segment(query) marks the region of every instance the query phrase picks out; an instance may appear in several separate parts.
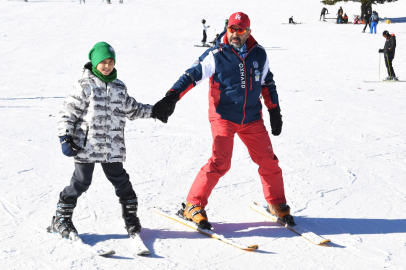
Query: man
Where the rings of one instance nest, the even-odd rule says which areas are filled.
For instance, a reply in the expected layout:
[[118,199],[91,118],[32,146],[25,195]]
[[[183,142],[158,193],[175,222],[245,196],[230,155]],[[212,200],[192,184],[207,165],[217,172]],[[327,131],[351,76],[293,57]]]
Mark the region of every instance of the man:
[[377,25],[379,21],[379,16],[377,12],[375,11],[373,11],[369,21],[370,23],[370,33],[371,35],[373,31],[376,35],[376,31]]
[[364,16],[364,20],[363,20],[365,24],[364,28],[362,32],[365,33],[365,30],[366,28],[368,24],[370,29],[371,27],[370,22],[369,22],[371,17],[371,13],[369,9],[366,14]]
[[230,168],[233,148],[234,135],[237,134],[246,146],[252,159],[259,167],[259,173],[266,201],[270,212],[289,224],[294,225],[294,221],[290,213],[290,208],[286,203],[281,169],[278,165],[278,159],[274,153],[270,139],[262,118],[262,105],[260,99],[261,93],[270,115],[270,122],[273,135],[277,136],[281,133],[282,123],[277,91],[269,65],[265,49],[259,45],[251,35],[250,20],[248,16],[240,11],[231,15],[227,30],[222,38],[224,43],[220,43],[206,51],[180,78],[167,93],[165,97],[154,105],[152,117],[167,121],[167,117],[173,113],[177,101],[183,97],[186,93],[205,79],[209,77],[209,117],[213,138],[212,155],[207,164],[201,168],[188,194],[185,207],[179,212],[183,217],[196,223],[202,228],[210,229],[211,227],[204,209],[208,202],[208,198],[221,177],[225,175]]
[[384,80],[388,81],[391,80],[395,81],[399,81],[395,74],[392,64],[393,58],[394,60],[396,45],[396,39],[394,34],[390,35],[388,31],[385,30],[383,33],[383,36],[386,40],[384,47],[384,49],[379,49],[379,53],[384,53],[385,62],[387,69],[388,73],[388,77]]
[[206,46],[207,35],[207,31],[210,26],[207,26],[206,28],[205,22],[206,24],[206,20],[203,19],[202,21],[203,37],[202,41],[200,42],[202,42],[202,46]]
[[326,10],[328,15],[328,11],[324,6],[321,12],[320,19],[319,18],[320,22],[322,17],[323,17],[323,21],[325,21],[325,18]]

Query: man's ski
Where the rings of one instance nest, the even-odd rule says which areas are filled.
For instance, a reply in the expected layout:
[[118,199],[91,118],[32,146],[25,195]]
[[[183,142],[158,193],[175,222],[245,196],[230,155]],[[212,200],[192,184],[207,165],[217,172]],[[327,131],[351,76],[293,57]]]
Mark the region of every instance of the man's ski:
[[277,222],[287,228],[291,230],[301,236],[313,243],[319,245],[324,244],[328,242],[331,242],[331,240],[322,238],[322,237],[312,232],[311,232],[304,228],[299,226],[300,225],[290,226],[286,224],[281,220],[267,211],[267,207],[259,205],[258,203],[254,202],[250,204],[250,208],[255,211]]
[[155,212],[173,220],[178,222],[203,234],[216,239],[233,246],[243,250],[249,251],[253,251],[258,249],[258,245],[245,246],[233,240],[225,238],[224,236],[218,234],[211,230],[208,230],[199,228],[197,224],[191,221],[186,220],[177,215],[161,209],[156,207],[153,208]]
[[139,233],[137,233],[130,236],[132,243],[133,241],[133,246],[134,246],[136,250],[134,254],[134,256],[149,255],[150,253],[150,252],[146,246],[141,238]]
[[[114,250],[107,251],[101,250],[95,250],[89,245],[84,243],[80,237],[75,233],[71,232],[68,239],[65,240],[70,242],[70,243],[75,245],[81,249],[85,251],[91,252],[93,254],[99,256],[107,257],[108,256],[116,254]],[[48,233],[52,233],[56,235],[58,233],[53,232],[51,227],[50,226],[46,229]]]
[[406,81],[397,80],[399,81],[388,80],[388,81],[383,80],[381,81],[364,81],[362,82],[369,83],[378,83],[382,82],[391,83],[402,82],[406,82]]

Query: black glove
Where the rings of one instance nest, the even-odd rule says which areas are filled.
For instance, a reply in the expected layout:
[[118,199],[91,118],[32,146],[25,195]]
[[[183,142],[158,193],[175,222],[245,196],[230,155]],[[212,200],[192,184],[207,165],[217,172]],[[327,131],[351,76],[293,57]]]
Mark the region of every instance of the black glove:
[[179,94],[174,91],[168,91],[165,96],[164,98],[159,101],[153,106],[152,113],[152,118],[154,118],[158,119],[164,123],[167,123],[168,119],[168,117],[172,115],[174,111],[176,104],[179,99]]
[[380,50],[377,52],[382,53],[385,51],[383,49],[378,49]]
[[79,151],[83,149],[81,148],[74,143],[73,139],[70,135],[66,135],[61,137],[60,136],[60,141],[62,149],[63,154],[69,157],[76,156]]
[[273,135],[276,136],[280,135],[282,128],[282,124],[283,124],[282,120],[282,116],[280,113],[280,108],[278,107],[270,110],[268,110],[270,117],[270,121],[272,132]]

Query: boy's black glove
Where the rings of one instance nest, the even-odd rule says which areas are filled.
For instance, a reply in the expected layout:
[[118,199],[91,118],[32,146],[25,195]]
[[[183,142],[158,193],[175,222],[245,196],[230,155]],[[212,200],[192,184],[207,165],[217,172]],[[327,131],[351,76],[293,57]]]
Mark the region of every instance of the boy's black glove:
[[172,115],[175,109],[176,104],[179,99],[179,94],[174,91],[168,91],[165,96],[164,98],[159,101],[153,106],[152,113],[151,117],[154,118],[158,119],[164,123],[167,123],[168,119],[168,117]]
[[69,157],[76,156],[79,151],[83,149],[81,148],[74,143],[73,139],[70,135],[66,135],[61,137],[60,136],[60,141],[62,149],[63,154]]
[[282,123],[283,125],[282,118],[282,117],[280,113],[280,108],[278,107],[270,110],[268,110],[270,117],[270,121],[272,132],[273,135],[276,136],[280,135],[282,128]]
[[385,51],[383,49],[378,49],[380,50],[377,52],[382,53]]

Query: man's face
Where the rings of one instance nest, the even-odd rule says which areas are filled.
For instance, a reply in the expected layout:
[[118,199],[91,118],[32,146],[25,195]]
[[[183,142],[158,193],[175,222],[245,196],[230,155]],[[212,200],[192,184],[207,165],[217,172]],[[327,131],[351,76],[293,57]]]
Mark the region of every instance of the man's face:
[[246,32],[242,34],[238,34],[237,30],[243,31],[242,30],[239,26],[235,25],[231,25],[233,26],[228,27],[232,29],[232,32],[234,29],[234,33],[230,33],[230,32],[228,29],[227,36],[229,44],[236,48],[239,48],[243,46],[250,35],[251,31],[251,29],[244,31]]
[[113,58],[109,58],[100,62],[97,66],[97,70],[101,72],[104,76],[107,76],[113,71],[114,67],[114,60]]

